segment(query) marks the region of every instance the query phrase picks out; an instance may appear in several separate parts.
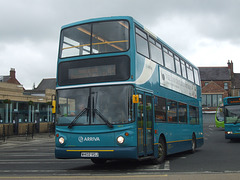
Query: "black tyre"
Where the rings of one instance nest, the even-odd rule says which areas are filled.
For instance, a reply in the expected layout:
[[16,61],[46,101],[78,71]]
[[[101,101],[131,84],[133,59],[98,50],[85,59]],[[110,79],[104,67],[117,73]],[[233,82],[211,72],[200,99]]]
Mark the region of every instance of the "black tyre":
[[155,158],[153,161],[154,164],[160,164],[164,162],[167,154],[167,149],[165,141],[163,137],[160,137],[158,145],[158,158]]
[[196,137],[194,133],[192,136],[192,145],[191,152],[194,153],[195,153],[197,145],[196,144]]

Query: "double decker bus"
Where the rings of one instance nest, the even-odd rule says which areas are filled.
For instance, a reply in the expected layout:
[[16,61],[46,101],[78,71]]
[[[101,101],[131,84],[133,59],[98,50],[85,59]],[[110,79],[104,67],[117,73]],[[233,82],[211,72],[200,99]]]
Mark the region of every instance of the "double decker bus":
[[240,96],[238,97],[227,97],[223,99],[224,107],[224,114],[225,132],[225,138],[228,139],[239,139],[240,137]]
[[203,144],[203,136],[200,77],[198,68],[188,61],[162,40],[150,32],[146,28],[131,17],[112,17],[92,19],[78,22],[63,26],[61,30],[57,71],[56,104],[56,112],[57,116],[55,158],[85,158],[90,159],[95,163],[104,163],[108,160],[115,159],[139,159],[148,157],[152,159],[154,163],[162,163],[167,155],[184,151],[194,151]]

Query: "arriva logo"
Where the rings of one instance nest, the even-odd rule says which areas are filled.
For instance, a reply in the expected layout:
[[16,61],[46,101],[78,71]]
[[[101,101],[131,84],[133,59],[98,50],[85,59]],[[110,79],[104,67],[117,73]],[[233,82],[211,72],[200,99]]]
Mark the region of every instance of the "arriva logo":
[[98,137],[84,137],[80,136],[79,138],[78,136],[78,140],[80,143],[85,142],[95,142],[100,141],[100,138]]

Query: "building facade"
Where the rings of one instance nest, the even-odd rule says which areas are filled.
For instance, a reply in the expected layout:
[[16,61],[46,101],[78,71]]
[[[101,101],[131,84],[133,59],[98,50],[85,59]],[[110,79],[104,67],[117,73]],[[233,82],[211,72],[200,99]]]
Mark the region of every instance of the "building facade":
[[15,75],[15,69],[11,68],[9,76],[1,76],[0,87],[0,137],[5,129],[9,135],[14,134],[22,134],[26,133],[27,127],[29,131],[42,132],[47,131],[49,126],[54,122],[54,116],[52,113],[52,107],[51,102],[54,95],[55,97],[55,89],[49,89],[47,88],[38,92],[38,88],[31,90],[39,94],[29,93],[32,91],[26,91],[16,78]]
[[222,102],[223,98],[230,96],[239,96],[240,94],[240,74],[236,73],[234,73],[233,68],[233,62],[229,60],[226,67],[199,67],[201,79],[202,91],[202,103],[203,111],[216,111],[216,109]]

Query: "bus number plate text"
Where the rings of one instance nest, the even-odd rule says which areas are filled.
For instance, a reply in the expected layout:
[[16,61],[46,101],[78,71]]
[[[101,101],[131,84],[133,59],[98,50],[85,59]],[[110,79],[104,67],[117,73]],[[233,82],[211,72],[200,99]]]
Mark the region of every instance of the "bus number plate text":
[[99,153],[97,152],[81,152],[81,157],[99,157]]

